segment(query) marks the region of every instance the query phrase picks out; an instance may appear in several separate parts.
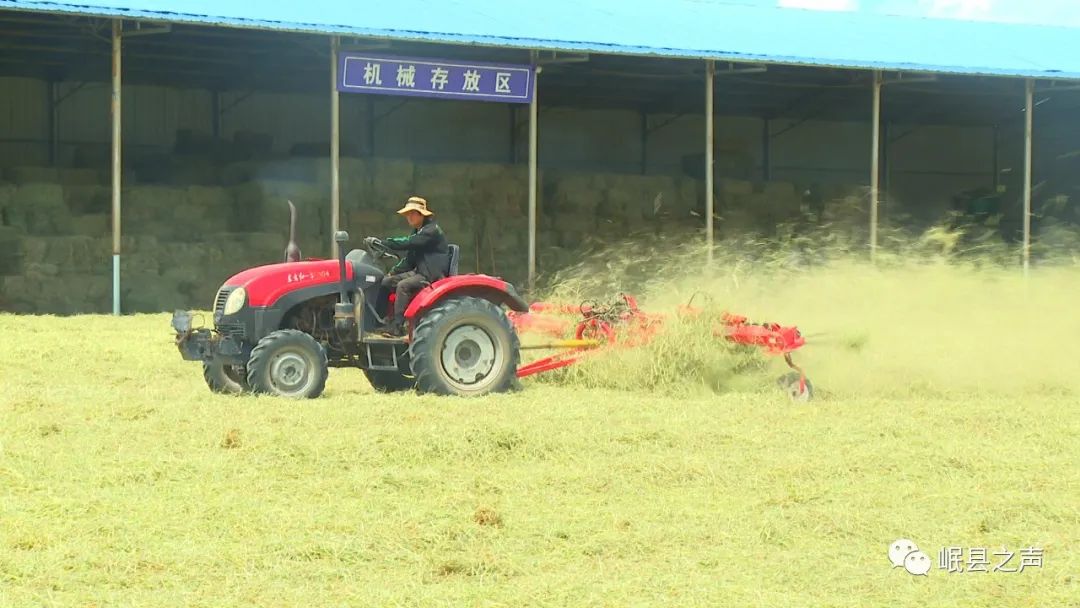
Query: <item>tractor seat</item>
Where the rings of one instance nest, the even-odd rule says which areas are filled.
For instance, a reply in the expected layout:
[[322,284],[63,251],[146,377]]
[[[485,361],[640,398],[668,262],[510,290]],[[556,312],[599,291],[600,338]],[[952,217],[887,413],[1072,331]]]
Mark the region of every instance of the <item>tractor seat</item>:
[[449,244],[448,246],[449,260],[447,276],[454,276],[458,275],[460,258],[460,247],[455,244]]

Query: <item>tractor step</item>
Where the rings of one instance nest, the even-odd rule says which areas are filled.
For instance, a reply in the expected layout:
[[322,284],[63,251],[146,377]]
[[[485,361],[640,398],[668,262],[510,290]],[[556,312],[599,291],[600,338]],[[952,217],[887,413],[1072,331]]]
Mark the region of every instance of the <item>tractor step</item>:
[[369,333],[364,333],[361,339],[362,342],[370,344],[407,344],[408,338],[404,336],[400,337],[391,337],[376,333]]

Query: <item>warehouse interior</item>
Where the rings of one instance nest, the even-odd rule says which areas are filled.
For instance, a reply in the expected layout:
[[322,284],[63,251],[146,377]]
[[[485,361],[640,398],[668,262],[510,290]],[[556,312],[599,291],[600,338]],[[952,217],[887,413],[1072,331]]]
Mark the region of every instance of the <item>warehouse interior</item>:
[[[223,277],[250,265],[280,261],[288,234],[287,198],[300,208],[300,244],[306,256],[330,255],[330,130],[331,48],[328,36],[164,23],[124,21],[123,62],[123,312],[147,312],[207,306]],[[60,314],[110,310],[111,20],[0,10],[0,310]],[[543,53],[538,83],[540,179],[538,265],[542,278],[576,260],[591,243],[658,235],[704,235],[705,62],[691,60]],[[342,225],[358,244],[364,235],[401,234],[407,227],[393,212],[411,193],[427,197],[445,229],[464,251],[463,269],[499,275],[520,285],[526,281],[528,106],[344,94],[340,97]],[[871,170],[872,72],[792,66],[717,63],[714,94],[717,239],[769,231],[809,214],[838,230],[864,230],[869,220],[867,191]],[[1021,216],[1025,107],[1024,80],[885,72],[882,99],[882,223],[919,229],[939,222],[953,210],[978,213],[989,205],[1003,214],[999,238],[1015,240]],[[1066,85],[1038,84],[1034,128],[1035,239],[1043,218],[1078,225],[1075,111],[1080,108],[1080,92]],[[371,42],[344,37],[341,49],[400,55],[528,63],[528,52],[481,47]]]

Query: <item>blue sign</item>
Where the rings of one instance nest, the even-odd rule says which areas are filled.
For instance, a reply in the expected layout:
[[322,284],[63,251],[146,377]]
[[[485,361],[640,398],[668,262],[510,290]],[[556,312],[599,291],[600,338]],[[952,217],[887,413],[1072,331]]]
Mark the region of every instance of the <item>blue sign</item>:
[[342,53],[340,57],[337,84],[339,92],[365,93],[513,103],[530,103],[534,93],[534,70],[533,66],[459,61],[445,61],[422,58],[394,57],[357,53]]

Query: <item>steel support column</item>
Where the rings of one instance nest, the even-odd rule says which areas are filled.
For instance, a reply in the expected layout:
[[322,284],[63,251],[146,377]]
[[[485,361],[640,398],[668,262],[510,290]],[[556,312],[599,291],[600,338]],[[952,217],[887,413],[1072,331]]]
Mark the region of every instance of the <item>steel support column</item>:
[[121,310],[120,293],[121,220],[121,178],[122,174],[121,135],[122,112],[121,101],[121,52],[122,20],[112,20],[112,86],[111,105],[112,139],[111,195],[113,268],[113,315],[119,315]]
[[339,253],[339,247],[335,239],[335,235],[340,229],[340,112],[339,93],[337,88],[338,64],[340,37],[334,35],[331,39],[330,66],[331,134],[330,166],[331,189],[331,231],[330,238],[332,259],[338,259]]
[[538,55],[534,50],[531,54],[534,68],[533,92],[529,109],[529,152],[528,161],[529,183],[528,214],[528,292],[534,294],[536,269],[537,208],[537,160],[538,134],[537,130],[538,114],[538,76],[542,69],[537,63]]
[[1025,102],[1025,129],[1024,162],[1023,209],[1023,247],[1022,256],[1024,277],[1028,276],[1030,261],[1031,233],[1032,180],[1033,115],[1034,109],[1033,97],[1035,83],[1031,78],[1026,81]]
[[706,195],[705,205],[706,225],[707,264],[711,267],[713,260],[714,237],[713,228],[714,206],[714,180],[713,171],[714,161],[713,157],[714,151],[714,127],[713,110],[714,102],[713,97],[715,66],[714,60],[707,60],[706,65],[705,98],[705,155],[706,160],[705,165]]
[[870,251],[871,261],[875,261],[877,252],[880,176],[880,150],[882,73],[875,70],[873,79],[872,136],[870,200]]

